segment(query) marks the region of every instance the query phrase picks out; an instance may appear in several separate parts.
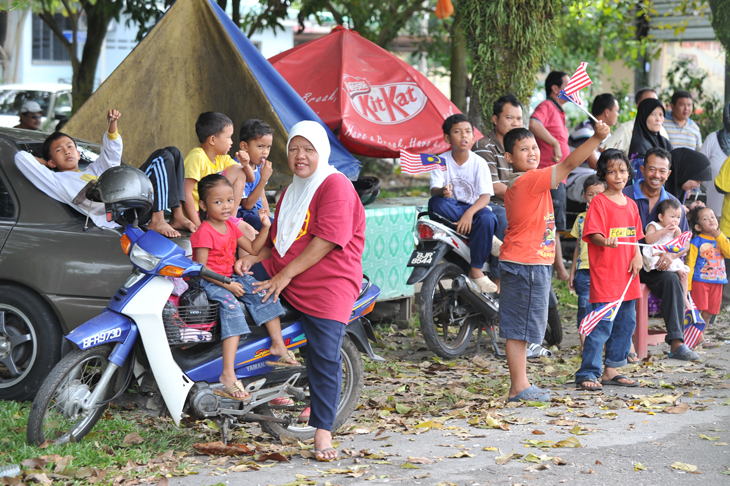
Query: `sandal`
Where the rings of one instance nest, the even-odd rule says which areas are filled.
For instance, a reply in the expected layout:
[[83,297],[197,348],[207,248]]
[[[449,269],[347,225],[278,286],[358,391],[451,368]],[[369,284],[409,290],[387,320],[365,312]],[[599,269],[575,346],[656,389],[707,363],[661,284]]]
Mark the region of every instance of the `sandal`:
[[[240,380],[237,380],[232,386],[227,388],[223,391],[219,389],[215,389],[213,393],[215,395],[234,400],[241,401],[247,401],[250,397],[245,388]],[[244,392],[246,395],[243,397],[238,397],[232,395],[237,392]]]
[[[330,462],[335,461],[339,459],[339,453],[332,447],[321,449],[314,449],[315,453],[315,457],[318,462]],[[336,456],[332,458],[325,458],[324,453],[329,451],[334,451],[336,454]],[[316,455],[320,453],[322,455]]]
[[[632,387],[638,387],[639,385],[638,381],[627,377],[626,375],[619,374],[608,380],[601,380],[601,384],[605,386],[611,386]],[[632,382],[630,383],[621,382],[622,378],[624,380],[632,380]]]
[[515,396],[507,399],[510,402],[531,401],[544,402],[549,402],[550,398],[550,394],[549,391],[541,389],[534,385],[532,385]]
[[635,352],[628,354],[627,361],[628,364],[637,364],[641,362],[641,359],[639,359],[638,354]]
[[[266,361],[266,366],[277,367],[283,367],[300,366],[301,364],[297,361],[296,357],[292,351],[288,351],[285,355],[280,357],[277,361]],[[295,363],[290,363],[290,361],[295,361]]]

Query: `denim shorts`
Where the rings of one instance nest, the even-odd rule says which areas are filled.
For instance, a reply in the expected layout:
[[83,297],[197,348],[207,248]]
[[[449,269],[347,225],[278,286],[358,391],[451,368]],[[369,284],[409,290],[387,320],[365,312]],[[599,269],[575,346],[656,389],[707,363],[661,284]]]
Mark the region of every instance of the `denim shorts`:
[[272,298],[262,303],[263,294],[253,294],[253,283],[257,281],[252,275],[241,276],[234,274],[230,279],[241,284],[245,293],[237,299],[233,294],[219,285],[201,279],[201,284],[209,299],[219,303],[221,323],[221,339],[250,333],[241,304],[244,303],[256,325],[260,326],[284,314],[285,311],[279,301],[274,302]]
[[547,324],[552,269],[551,265],[525,265],[500,261],[501,285],[499,319],[499,336],[505,339],[520,340],[539,344],[543,342]]

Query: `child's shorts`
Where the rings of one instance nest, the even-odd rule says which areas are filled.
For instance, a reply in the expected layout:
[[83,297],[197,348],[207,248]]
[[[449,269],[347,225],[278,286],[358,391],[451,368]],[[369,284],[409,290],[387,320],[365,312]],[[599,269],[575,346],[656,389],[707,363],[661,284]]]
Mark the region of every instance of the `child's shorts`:
[[241,284],[245,293],[237,299],[234,295],[220,285],[201,279],[201,284],[209,299],[219,303],[219,307],[221,322],[221,340],[233,336],[249,334],[250,332],[241,304],[245,304],[256,325],[260,326],[285,313],[280,301],[274,302],[272,297],[262,304],[262,295],[254,294],[252,284],[258,280],[249,275],[241,276],[234,274],[230,279]]
[[699,310],[708,312],[713,315],[718,315],[721,307],[723,284],[709,283],[698,281],[692,281],[692,285],[691,296],[693,301]]
[[548,265],[525,265],[501,261],[500,266],[501,283],[499,321],[499,334],[501,338],[526,341],[531,343],[542,344],[546,332],[552,271],[552,267]]

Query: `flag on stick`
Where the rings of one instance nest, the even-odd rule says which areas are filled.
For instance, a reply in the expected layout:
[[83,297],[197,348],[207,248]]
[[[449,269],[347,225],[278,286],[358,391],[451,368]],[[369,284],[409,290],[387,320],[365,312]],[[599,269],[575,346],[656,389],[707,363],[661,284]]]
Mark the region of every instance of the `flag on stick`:
[[699,339],[706,326],[706,324],[699,311],[693,301],[689,293],[687,296],[690,306],[685,309],[685,317],[684,342],[688,347],[692,349],[696,346]]
[[634,275],[632,275],[621,297],[615,301],[607,304],[593,311],[584,317],[580,324],[579,333],[587,337],[601,320],[606,320],[610,322],[614,320],[624,298],[634,278]]
[[427,154],[414,154],[404,150],[400,150],[401,172],[408,174],[415,174],[429,172],[438,168],[444,172],[446,169],[446,159],[437,155]]
[[660,251],[678,253],[684,249],[692,234],[690,231],[683,233],[678,237],[669,241],[665,244],[657,244],[652,246],[652,249]]
[[580,64],[566,86],[558,95],[559,98],[573,103],[581,109],[587,114],[596,122],[598,121],[592,114],[585,109],[579,96],[579,91],[593,83],[586,71],[587,63],[582,61]]

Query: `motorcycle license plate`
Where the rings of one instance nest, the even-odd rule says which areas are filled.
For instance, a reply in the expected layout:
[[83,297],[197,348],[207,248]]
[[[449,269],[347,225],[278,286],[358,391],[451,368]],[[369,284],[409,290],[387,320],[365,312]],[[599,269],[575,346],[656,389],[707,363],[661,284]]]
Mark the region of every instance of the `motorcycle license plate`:
[[413,252],[407,265],[409,267],[426,267],[431,266],[436,263],[434,259],[436,251],[425,251],[417,250]]

